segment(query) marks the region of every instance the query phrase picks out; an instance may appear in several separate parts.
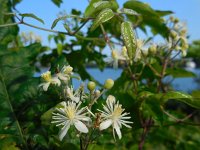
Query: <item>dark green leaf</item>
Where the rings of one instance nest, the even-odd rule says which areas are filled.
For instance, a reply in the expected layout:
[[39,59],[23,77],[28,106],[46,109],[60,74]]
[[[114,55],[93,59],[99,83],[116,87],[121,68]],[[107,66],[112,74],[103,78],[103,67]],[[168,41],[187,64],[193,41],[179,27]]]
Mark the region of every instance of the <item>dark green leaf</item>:
[[192,107],[197,108],[199,109],[200,107],[200,97],[192,97],[191,95],[180,92],[174,91],[170,91],[172,92],[169,92],[162,96],[161,99],[165,101],[165,102],[169,100],[175,100],[180,101],[189,105]]
[[29,17],[35,19],[44,24],[44,21],[43,20],[39,18],[35,15],[31,13],[26,13],[22,14],[18,14],[21,16],[24,17]]
[[166,74],[169,75],[171,75],[175,78],[192,77],[196,77],[196,75],[192,72],[185,70],[181,68],[169,68],[166,70]]
[[173,12],[171,11],[166,11],[156,10],[156,12],[159,16],[163,17],[164,16],[173,14]]
[[52,0],[53,3],[59,7],[60,7],[60,4],[64,2],[61,0]]

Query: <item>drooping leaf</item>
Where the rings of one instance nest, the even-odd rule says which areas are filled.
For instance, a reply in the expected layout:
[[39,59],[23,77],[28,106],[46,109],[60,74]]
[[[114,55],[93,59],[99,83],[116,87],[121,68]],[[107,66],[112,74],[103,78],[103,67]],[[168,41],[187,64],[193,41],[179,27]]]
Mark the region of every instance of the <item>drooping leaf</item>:
[[52,24],[51,29],[52,29],[56,26],[59,21],[64,20],[68,17],[66,16],[62,16],[64,17],[60,17],[54,20]]
[[31,13],[25,13],[23,14],[19,14],[20,16],[25,17],[29,17],[35,19],[40,22],[44,24],[44,21],[42,19]]
[[114,14],[112,10],[108,8],[107,8],[103,10],[102,10],[96,18],[93,23],[90,30],[93,31],[94,30],[101,24],[108,21],[109,20],[114,16]]
[[135,55],[136,47],[136,40],[132,25],[130,22],[123,22],[121,25],[121,32],[125,45],[127,49],[128,55],[130,59],[130,60],[134,60],[133,59]]

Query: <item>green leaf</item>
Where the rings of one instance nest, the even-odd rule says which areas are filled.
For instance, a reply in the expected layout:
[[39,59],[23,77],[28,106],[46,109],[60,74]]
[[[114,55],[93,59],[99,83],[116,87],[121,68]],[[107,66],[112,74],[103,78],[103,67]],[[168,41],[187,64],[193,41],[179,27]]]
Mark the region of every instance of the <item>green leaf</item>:
[[[148,26],[151,27],[153,35],[154,34],[158,34],[158,33],[165,37],[167,37],[169,33],[169,31],[165,23],[164,22],[163,18],[160,17],[163,15],[156,10],[155,10],[149,5],[145,3],[135,0],[131,1],[128,1],[123,4],[124,8],[126,8],[131,9],[135,11],[141,15],[140,17],[141,17],[142,22],[141,22],[139,27],[143,29],[144,31],[144,26]],[[135,16],[130,16],[129,14],[128,18],[132,21],[135,21],[135,18],[132,18]]]
[[64,20],[68,17],[66,16],[62,16],[64,17],[60,17],[54,20],[52,24],[51,29],[53,29],[57,24],[60,20]]
[[169,68],[166,70],[166,74],[169,75],[171,75],[175,78],[192,77],[196,77],[196,74],[192,72],[185,70],[181,68]]
[[44,21],[43,20],[39,18],[35,15],[31,13],[26,13],[22,14],[18,14],[21,16],[24,17],[29,17],[35,19],[44,24]]
[[91,16],[95,17],[97,13],[104,9],[109,8],[113,10],[116,10],[118,8],[118,4],[117,3],[115,0],[106,1],[96,0],[92,0],[86,9],[84,14],[86,18],[87,17],[93,17]]
[[123,22],[121,25],[121,29],[122,37],[124,41],[125,45],[127,49],[128,55],[130,59],[130,60],[134,60],[133,59],[135,55],[136,47],[136,41],[135,34],[134,34],[131,22]]
[[166,11],[156,10],[156,12],[159,16],[163,17],[162,16],[170,15],[174,13],[173,12],[168,10],[169,11]]
[[61,55],[63,50],[63,45],[60,43],[58,43],[57,46],[57,51],[58,55]]
[[112,10],[108,8],[107,8],[103,10],[98,14],[98,15],[96,19],[94,21],[92,25],[90,30],[93,31],[94,30],[101,24],[108,21],[109,20],[114,16],[114,14]]
[[42,114],[40,119],[41,119],[43,125],[45,125],[49,126],[51,123],[52,118],[52,114],[56,109],[57,108],[62,108],[63,107],[61,103],[63,102],[61,102],[59,103],[54,107],[50,108],[49,110]]
[[116,12],[125,14],[130,15],[139,16],[141,14],[139,14],[135,11],[131,9],[123,8],[119,10]]
[[191,95],[176,91],[172,91],[165,94],[165,95],[160,98],[165,101],[165,102],[169,100],[176,100],[187,104],[191,106],[191,107],[198,108],[199,110],[200,106],[200,97],[192,97]]
[[64,2],[61,0],[52,0],[53,3],[59,7],[60,7],[60,4]]

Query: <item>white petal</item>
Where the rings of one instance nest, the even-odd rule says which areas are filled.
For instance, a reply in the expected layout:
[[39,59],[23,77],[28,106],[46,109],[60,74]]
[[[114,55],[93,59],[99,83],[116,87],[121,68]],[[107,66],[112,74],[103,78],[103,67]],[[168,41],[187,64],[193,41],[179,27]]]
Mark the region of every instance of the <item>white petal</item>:
[[58,77],[54,77],[51,79],[51,83],[59,86],[61,85],[60,79],[59,81]]
[[115,129],[117,134],[119,138],[120,140],[122,136],[121,134],[120,127],[116,124],[114,124],[114,129]]
[[77,120],[74,122],[74,124],[77,130],[83,133],[88,133],[88,129],[85,124],[84,125],[81,121]]
[[57,75],[59,79],[63,80],[64,81],[68,81],[69,78],[65,75],[61,73],[58,73]]
[[59,134],[59,138],[61,142],[62,140],[67,133],[68,130],[70,126],[70,123],[68,121],[60,131]]
[[43,84],[42,87],[43,85],[43,90],[46,91],[47,91],[50,84],[50,82],[46,82],[48,83],[43,83]]
[[101,123],[99,128],[101,129],[99,130],[103,130],[106,129],[111,126],[112,122],[112,121],[113,120],[110,119],[106,120]]
[[76,97],[72,95],[71,97],[70,95],[70,99],[75,102],[77,103],[81,100],[80,99],[79,97]]

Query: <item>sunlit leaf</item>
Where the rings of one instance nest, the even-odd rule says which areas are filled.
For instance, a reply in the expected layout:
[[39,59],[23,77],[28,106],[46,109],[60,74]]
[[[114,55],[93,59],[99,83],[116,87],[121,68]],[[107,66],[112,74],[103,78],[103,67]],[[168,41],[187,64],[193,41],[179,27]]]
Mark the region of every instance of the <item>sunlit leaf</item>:
[[133,61],[134,55],[135,57],[136,45],[136,39],[133,29],[132,24],[129,22],[123,22],[121,25],[121,31],[124,42],[127,49],[128,55],[131,61],[132,59]]
[[113,11],[110,9],[105,9],[103,10],[99,13],[97,17],[94,21],[92,25],[90,30],[92,31],[96,29],[99,25],[105,22],[106,22],[111,19],[114,15]]

